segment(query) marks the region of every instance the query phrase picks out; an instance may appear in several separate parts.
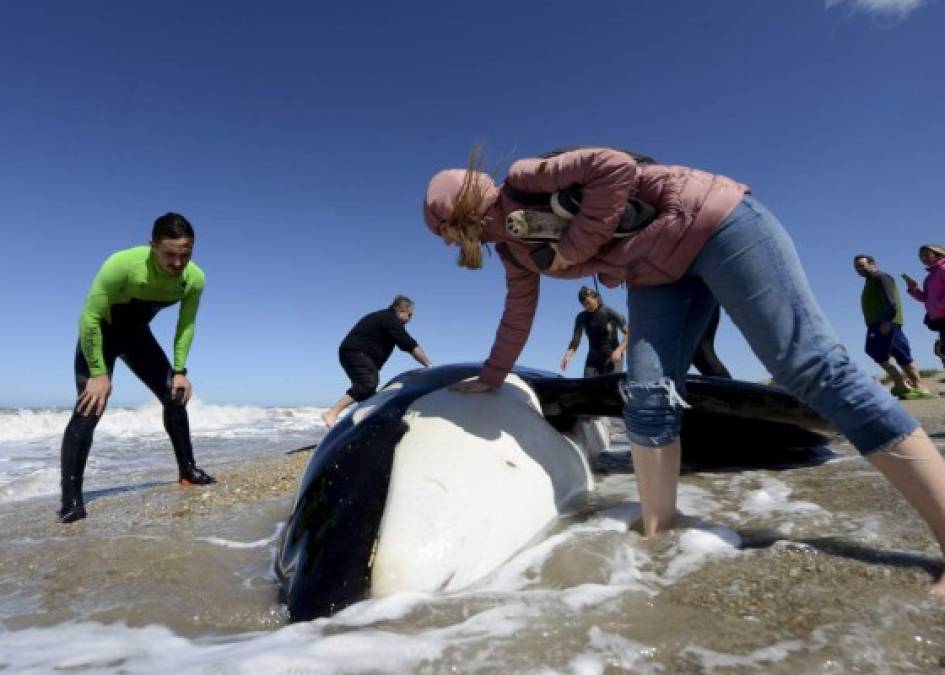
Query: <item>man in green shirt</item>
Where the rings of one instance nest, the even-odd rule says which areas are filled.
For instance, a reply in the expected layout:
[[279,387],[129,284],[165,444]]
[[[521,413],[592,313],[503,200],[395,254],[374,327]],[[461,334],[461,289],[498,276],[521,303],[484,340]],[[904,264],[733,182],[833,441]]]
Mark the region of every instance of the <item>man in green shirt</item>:
[[[912,358],[909,343],[902,329],[903,317],[899,294],[894,278],[877,268],[874,257],[866,254],[857,254],[854,258],[854,269],[865,281],[861,297],[861,305],[867,329],[865,351],[889,376],[893,382],[892,394],[901,399],[930,398],[934,397],[922,381],[918,370]],[[894,358],[899,368],[893,362]]]
[[[216,481],[195,465],[186,406],[192,395],[192,386],[187,377],[186,360],[193,338],[199,300],[205,284],[204,273],[191,260],[195,234],[190,223],[180,214],[168,213],[155,220],[150,244],[116,252],[105,261],[92,283],[79,322],[79,338],[74,367],[78,401],[64,434],[61,453],[62,506],[58,513],[61,523],[72,522],[86,517],[82,494],[83,474],[93,439],[94,429],[102,415],[111,391],[111,379],[116,359],[120,357],[137,377],[156,395],[163,405],[163,420],[177,459],[180,484],[208,484]],[[172,365],[150,330],[149,323],[160,310],[178,302],[180,306]]]

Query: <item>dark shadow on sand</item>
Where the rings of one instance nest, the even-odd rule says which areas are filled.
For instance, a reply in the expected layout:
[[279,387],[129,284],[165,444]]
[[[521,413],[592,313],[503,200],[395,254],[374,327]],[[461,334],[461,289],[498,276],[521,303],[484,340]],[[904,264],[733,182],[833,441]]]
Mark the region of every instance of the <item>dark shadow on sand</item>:
[[819,553],[854,560],[868,564],[904,568],[920,568],[936,579],[943,573],[943,562],[935,556],[904,551],[888,551],[880,550],[835,537],[818,537],[798,539],[788,538],[779,533],[768,530],[750,530],[737,532],[742,539],[741,549],[763,549],[768,548],[780,542],[788,543],[811,548]]
[[100,498],[105,497],[122,494],[140,492],[151,488],[176,484],[176,481],[154,481],[137,484],[112,487],[95,490],[85,491],[83,495],[86,504]]

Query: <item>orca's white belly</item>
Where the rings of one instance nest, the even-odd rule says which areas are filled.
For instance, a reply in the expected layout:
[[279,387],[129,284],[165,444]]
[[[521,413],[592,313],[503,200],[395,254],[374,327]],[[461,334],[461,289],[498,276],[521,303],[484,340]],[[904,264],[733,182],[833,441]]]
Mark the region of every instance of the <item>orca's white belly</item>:
[[558,432],[542,417],[537,397],[521,379],[511,374],[496,394],[461,394],[442,389],[415,400],[404,417],[409,429],[395,449],[390,486],[372,568],[371,595],[380,596],[403,590],[457,590],[487,575],[529,543],[573,503],[593,488],[593,479],[584,452]]

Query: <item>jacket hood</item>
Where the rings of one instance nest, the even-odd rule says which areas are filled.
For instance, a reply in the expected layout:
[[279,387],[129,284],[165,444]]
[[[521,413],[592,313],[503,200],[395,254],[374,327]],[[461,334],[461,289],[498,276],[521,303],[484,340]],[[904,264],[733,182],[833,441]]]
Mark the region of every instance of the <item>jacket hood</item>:
[[[428,228],[435,234],[440,223],[446,220],[452,210],[456,198],[461,188],[467,173],[465,169],[451,169],[437,172],[430,181],[426,191],[423,208],[424,219]],[[479,216],[485,217],[495,204],[498,198],[498,190],[492,178],[483,172],[474,172],[474,178],[485,196]]]
[[924,244],[920,246],[920,251],[924,249],[930,250],[934,253],[939,256],[939,260],[932,266],[937,266],[945,257],[945,246],[934,244]]

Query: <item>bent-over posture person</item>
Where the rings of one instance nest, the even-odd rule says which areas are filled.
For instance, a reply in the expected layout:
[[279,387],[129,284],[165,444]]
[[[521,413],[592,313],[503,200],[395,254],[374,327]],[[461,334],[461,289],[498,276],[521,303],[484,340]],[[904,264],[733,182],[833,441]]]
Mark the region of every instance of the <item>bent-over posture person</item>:
[[[588,350],[582,377],[591,377],[612,373],[620,366],[627,343],[629,327],[623,316],[603,303],[599,294],[594,289],[584,286],[578,291],[578,299],[584,310],[576,315],[572,338],[564,355],[561,360],[561,371],[566,370],[571,359],[579,347],[582,333],[587,333],[588,341]],[[622,341],[618,338],[618,333],[623,333],[624,337]]]
[[[79,343],[75,354],[74,371],[78,400],[64,434],[61,451],[61,476],[62,504],[58,514],[61,522],[72,522],[86,517],[82,489],[84,471],[93,440],[94,430],[103,413],[112,388],[111,381],[116,359],[121,358],[129,368],[162,402],[164,425],[173,447],[182,484],[208,484],[216,481],[195,465],[186,406],[192,395],[192,386],[187,376],[186,361],[193,339],[199,300],[205,285],[205,273],[191,261],[195,234],[190,223],[180,214],[168,213],[155,220],[149,246],[140,246],[116,252],[105,261],[92,283],[79,321]],[[174,343],[173,367],[150,330],[149,323],[160,310],[179,302],[180,308]]]
[[[877,382],[852,362],[816,303],[792,242],[779,221],[743,183],[688,167],[663,165],[610,148],[582,148],[514,162],[502,186],[478,170],[476,152],[466,169],[446,170],[434,175],[425,194],[424,215],[428,228],[448,244],[460,246],[459,265],[472,269],[481,268],[483,243],[492,241],[506,272],[505,306],[492,350],[477,378],[454,385],[455,391],[487,393],[502,385],[527,340],[538,303],[541,275],[574,280],[595,274],[611,288],[625,280],[629,288],[629,314],[634,321],[626,356],[628,375],[625,415],[641,505],[644,536],[651,537],[669,527],[674,517],[680,462],[680,429],[686,369],[718,301],[778,383],[823,415],[902,493],[929,526],[945,552],[945,461],[917,421]],[[557,242],[551,262],[533,255],[539,246],[518,238],[505,226],[509,214],[527,207],[512,194],[554,194],[577,187],[580,191],[580,207]],[[939,579],[933,590],[945,594],[945,581]]]
[[375,393],[379,382],[379,372],[390,356],[395,346],[411,355],[426,368],[432,365],[422,349],[404,327],[413,316],[415,305],[411,299],[398,294],[388,308],[368,314],[361,318],[345,337],[339,347],[339,361],[353,384],[333,407],[322,415],[322,419],[329,428],[333,426],[341,412],[354,403],[367,399]]

